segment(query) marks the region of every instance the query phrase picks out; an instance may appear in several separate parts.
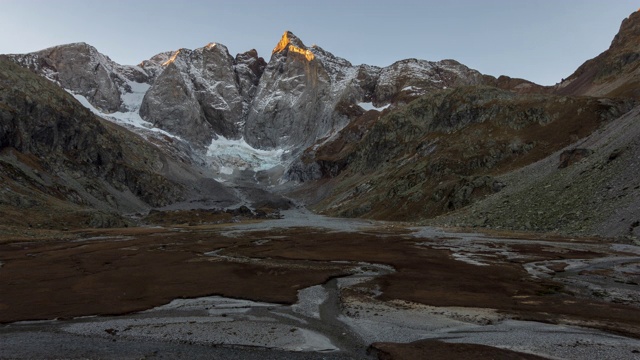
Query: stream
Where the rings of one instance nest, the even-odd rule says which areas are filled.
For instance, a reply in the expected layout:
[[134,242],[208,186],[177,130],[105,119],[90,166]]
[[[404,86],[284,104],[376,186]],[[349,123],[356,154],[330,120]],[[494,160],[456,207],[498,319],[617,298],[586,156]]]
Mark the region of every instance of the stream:
[[[370,359],[366,352],[368,344],[342,321],[340,290],[345,284],[357,284],[394,271],[389,266],[364,263],[348,263],[352,266],[352,274],[341,278],[330,279],[327,283],[300,290],[298,302],[291,306],[215,296],[191,299],[176,299],[168,304],[138,313],[120,316],[85,317],[62,321],[41,321],[13,323],[0,328],[0,334],[3,344],[3,355],[11,353],[10,357],[45,357],[50,349],[55,349],[54,353],[62,357],[75,357],[84,351],[86,357],[122,357],[126,358],[159,357],[158,350],[149,353],[149,349],[164,349],[167,358],[187,353],[192,359],[208,353],[219,354],[222,358],[265,359],[265,351],[275,359]],[[204,254],[233,262],[263,262],[266,260],[221,255],[219,250]],[[23,344],[35,344],[27,350]],[[120,350],[111,349],[116,343]]]

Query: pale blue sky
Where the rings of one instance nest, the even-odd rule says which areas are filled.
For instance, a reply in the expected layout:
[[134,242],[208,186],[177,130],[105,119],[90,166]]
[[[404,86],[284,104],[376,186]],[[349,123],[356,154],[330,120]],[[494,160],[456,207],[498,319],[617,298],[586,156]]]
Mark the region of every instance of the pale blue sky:
[[581,63],[607,49],[622,20],[640,7],[640,1],[622,0],[458,0],[421,1],[387,0],[295,0],[177,1],[155,0],[0,0],[0,53],[20,53],[33,51],[60,44],[84,41],[94,46],[117,62],[124,64],[136,64],[162,51],[201,47],[210,42],[218,42],[227,46],[232,55],[254,48],[268,61],[272,50],[285,30],[290,30],[308,45],[316,44],[331,52],[356,64],[388,65],[400,59],[415,58],[430,60],[455,59],[470,67],[495,76],[503,74],[548,85],[570,75]]

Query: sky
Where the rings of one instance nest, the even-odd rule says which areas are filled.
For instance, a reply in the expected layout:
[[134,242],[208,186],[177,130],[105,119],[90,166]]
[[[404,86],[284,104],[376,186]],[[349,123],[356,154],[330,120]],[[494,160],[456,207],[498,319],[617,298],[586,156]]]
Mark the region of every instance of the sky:
[[640,7],[639,0],[398,0],[236,0],[232,1],[214,0],[167,1],[163,0],[0,0],[0,54],[30,52],[57,45],[76,42],[87,42],[119,64],[137,64],[160,52],[182,48],[195,49],[212,42],[225,44],[232,55],[255,48],[266,61],[285,30],[291,31],[308,46],[316,44],[326,50],[353,63],[386,66],[401,59],[414,58],[436,61],[444,59],[454,59],[485,74],[525,78],[543,85],[551,85],[568,76],[580,65],[608,48],[623,19]]

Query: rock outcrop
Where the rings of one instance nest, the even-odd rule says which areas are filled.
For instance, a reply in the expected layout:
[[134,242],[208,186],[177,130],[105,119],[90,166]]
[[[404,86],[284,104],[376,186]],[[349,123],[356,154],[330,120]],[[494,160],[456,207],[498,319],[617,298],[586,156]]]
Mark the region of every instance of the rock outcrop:
[[396,62],[388,67],[380,68],[372,99],[374,105],[380,106],[390,102],[411,100],[419,96],[444,89],[468,85],[482,85],[484,80],[482,74],[465,66],[454,60],[444,60],[436,62],[414,59],[407,59]]

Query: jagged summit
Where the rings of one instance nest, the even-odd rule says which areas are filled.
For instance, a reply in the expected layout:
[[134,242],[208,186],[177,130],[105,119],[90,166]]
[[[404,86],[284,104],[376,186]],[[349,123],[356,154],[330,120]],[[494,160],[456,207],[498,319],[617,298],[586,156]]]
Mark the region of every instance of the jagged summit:
[[619,31],[613,39],[611,44],[610,49],[633,48],[640,48],[640,11],[636,11],[623,20],[620,27]]
[[291,52],[303,55],[308,61],[312,61],[315,57],[313,53],[305,46],[303,42],[290,31],[285,31],[279,42],[273,50],[271,54],[284,53],[285,55],[290,52]]
[[68,45],[14,57],[15,61],[49,78],[91,105],[99,113],[124,124],[169,134],[186,142],[201,154],[208,153],[213,141],[221,138],[246,141],[253,148],[265,150],[287,149],[292,157],[317,141],[336,133],[350,122],[350,108],[381,108],[391,104],[402,104],[427,93],[448,87],[481,82],[481,74],[456,62],[430,62],[422,60],[405,60],[384,68],[365,65],[356,66],[316,45],[308,47],[292,31],[285,31],[276,46],[268,64],[254,49],[232,56],[225,45],[214,41],[194,50],[183,48],[158,54],[136,66],[120,66],[88,44]]

